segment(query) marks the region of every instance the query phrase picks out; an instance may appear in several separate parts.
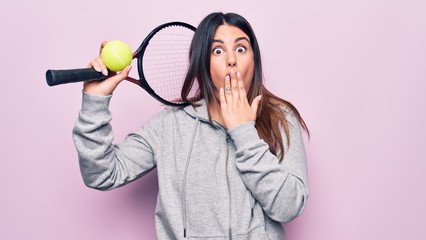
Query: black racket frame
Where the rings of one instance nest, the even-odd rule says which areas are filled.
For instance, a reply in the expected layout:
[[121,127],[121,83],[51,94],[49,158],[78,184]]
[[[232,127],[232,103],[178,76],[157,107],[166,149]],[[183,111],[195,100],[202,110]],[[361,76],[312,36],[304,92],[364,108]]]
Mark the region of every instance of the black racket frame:
[[[151,39],[160,31],[165,28],[175,26],[179,26],[187,28],[195,32],[196,28],[188,23],[176,21],[160,24],[148,34],[138,48],[133,54],[133,58],[137,58],[137,65],[138,69],[139,79],[135,79],[128,77],[132,82],[137,83],[141,87],[153,97],[160,102],[166,105],[175,106],[181,106],[186,105],[189,103],[181,102],[171,102],[164,99],[157,94],[149,85],[146,79],[143,69],[143,56],[145,51],[148,46]],[[53,70],[47,70],[46,75],[46,81],[49,86],[53,86],[70,83],[86,81],[97,80],[103,80],[111,76],[111,74],[106,76],[92,68],[85,68],[83,69]]]

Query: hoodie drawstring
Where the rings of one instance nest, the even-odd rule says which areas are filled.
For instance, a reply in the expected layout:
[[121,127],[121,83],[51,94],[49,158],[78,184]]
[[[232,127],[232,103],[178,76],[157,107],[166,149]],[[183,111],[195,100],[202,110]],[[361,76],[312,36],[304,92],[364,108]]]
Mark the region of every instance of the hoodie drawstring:
[[187,175],[190,161],[192,153],[193,147],[195,140],[196,135],[199,124],[199,122],[200,122],[198,118],[196,118],[196,122],[194,130],[192,137],[191,143],[189,149],[186,162],[184,175],[182,189],[182,196],[183,212],[183,216],[184,238],[186,238],[187,223],[186,218],[186,187]]

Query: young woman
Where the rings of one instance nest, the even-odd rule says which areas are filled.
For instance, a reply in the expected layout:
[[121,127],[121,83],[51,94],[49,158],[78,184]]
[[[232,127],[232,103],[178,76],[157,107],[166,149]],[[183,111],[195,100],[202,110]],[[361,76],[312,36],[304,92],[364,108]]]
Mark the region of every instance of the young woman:
[[[157,167],[159,189],[155,219],[158,239],[284,239],[284,230],[281,223],[289,221],[300,215],[304,208],[308,197],[306,159],[301,127],[309,134],[306,125],[293,105],[269,92],[262,83],[262,72],[259,46],[251,26],[242,16],[232,13],[212,13],[203,19],[199,25],[192,41],[190,53],[190,65],[182,92],[184,100],[196,80],[200,88],[201,98],[182,108],[168,107],[156,115],[138,131],[130,134],[121,144],[112,144],[113,134],[110,124],[111,114],[108,109],[112,93],[118,84],[128,76],[130,66],[115,76],[100,82],[85,82],[83,92],[83,104],[73,132],[74,141],[79,154],[82,175],[86,185],[99,190],[109,190],[127,184]],[[99,71],[107,71],[101,59],[98,57],[88,65]]]

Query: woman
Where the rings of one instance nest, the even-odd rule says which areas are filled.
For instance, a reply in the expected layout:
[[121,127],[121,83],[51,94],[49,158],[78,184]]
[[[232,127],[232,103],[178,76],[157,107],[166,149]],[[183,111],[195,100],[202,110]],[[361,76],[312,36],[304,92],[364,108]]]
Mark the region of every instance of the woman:
[[[86,186],[102,190],[108,190],[127,184],[157,167],[159,190],[155,219],[158,239],[283,239],[285,233],[280,222],[287,222],[300,215],[304,208],[308,196],[306,160],[300,125],[309,133],[296,108],[288,102],[276,97],[263,86],[260,53],[256,37],[248,22],[242,17],[233,13],[211,13],[200,23],[192,41],[190,53],[190,65],[181,96],[185,100],[194,82],[198,81],[201,98],[183,108],[167,108],[156,115],[138,131],[129,135],[122,144],[112,145],[113,134],[110,124],[111,116],[108,107],[111,95],[118,84],[128,76],[130,66],[115,76],[100,82],[85,82],[83,92],[83,104],[73,132],[74,141],[79,154],[82,175]],[[88,65],[99,71],[107,71],[99,56]]]

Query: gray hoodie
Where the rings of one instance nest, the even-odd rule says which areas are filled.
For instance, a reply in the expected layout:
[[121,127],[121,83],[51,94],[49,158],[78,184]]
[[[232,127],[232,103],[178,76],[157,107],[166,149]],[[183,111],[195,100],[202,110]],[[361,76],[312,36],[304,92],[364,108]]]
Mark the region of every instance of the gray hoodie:
[[109,190],[121,186],[141,177],[156,167],[159,187],[155,218],[158,239],[207,239],[211,240],[226,239],[284,239],[284,230],[280,222],[287,222],[300,215],[304,208],[308,196],[306,159],[302,135],[297,119],[291,113],[286,111],[287,120],[290,128],[290,144],[281,163],[269,150],[268,146],[258,135],[253,122],[248,122],[228,131],[216,122],[210,125],[204,100],[200,101],[201,106],[197,107],[188,106],[182,109],[168,107],[156,115],[137,132],[129,134],[121,144],[113,144],[113,132],[109,123],[112,117],[108,108],[111,96],[103,97],[83,93],[83,101],[81,110],[73,131],[73,137],[79,156],[81,171],[85,184],[89,187],[101,190]]

